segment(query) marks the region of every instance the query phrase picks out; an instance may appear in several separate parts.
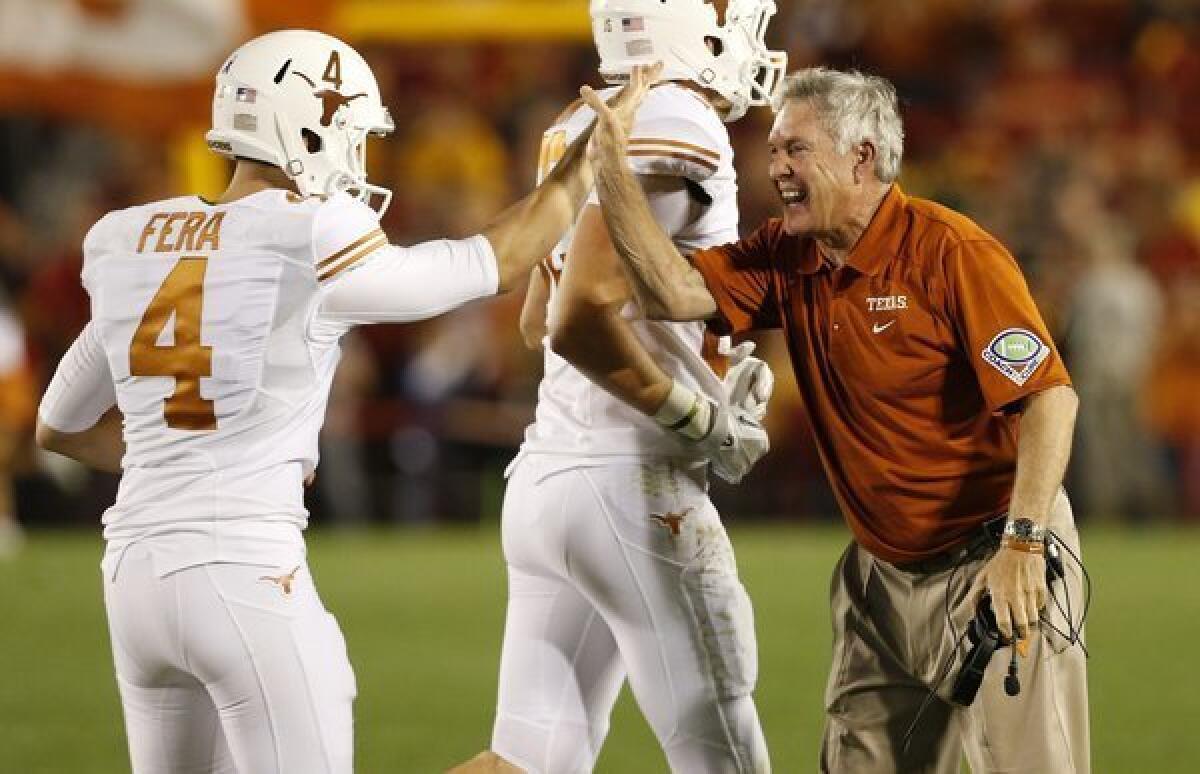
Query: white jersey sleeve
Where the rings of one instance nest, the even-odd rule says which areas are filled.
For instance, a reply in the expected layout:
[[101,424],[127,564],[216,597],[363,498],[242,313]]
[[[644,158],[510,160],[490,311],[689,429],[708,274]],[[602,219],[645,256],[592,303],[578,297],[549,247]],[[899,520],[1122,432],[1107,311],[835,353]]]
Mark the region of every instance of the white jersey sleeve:
[[[677,84],[665,84],[651,90],[638,110],[630,136],[628,160],[631,171],[639,176],[657,221],[685,253],[712,243],[713,234],[719,235],[717,244],[731,236],[736,240],[736,174],[733,168],[733,151],[724,122],[700,94]],[[591,108],[577,102],[562,119],[544,133],[539,180],[559,161],[568,146],[594,123],[595,115]],[[575,231],[572,226],[552,251],[550,268],[559,271]],[[682,185],[661,185],[649,179],[666,177],[680,180]],[[595,188],[589,194],[588,205],[600,205]],[[600,96],[608,99],[617,89],[604,90]]]
[[111,239],[107,232],[113,227],[113,223],[119,219],[114,213],[110,212],[101,217],[88,231],[85,236],[82,245],[83,263],[80,276],[81,282],[93,305],[97,296],[95,278],[96,274],[95,263],[95,256],[104,252],[106,240]]
[[498,272],[494,253],[488,240],[480,235],[466,240],[437,240],[410,247],[386,246],[362,266],[325,293],[320,313],[323,318],[350,324],[417,321],[435,316],[469,301],[495,294],[498,289]]
[[83,432],[95,425],[104,414],[116,404],[115,388],[104,350],[93,322],[89,322],[61,360],[39,406],[39,415],[43,423],[60,432],[69,433]]
[[497,293],[499,278],[495,254],[488,240],[483,235],[461,240],[436,240],[409,247],[390,245],[370,208],[345,196],[339,201],[330,200],[314,221],[315,264],[322,295],[312,332],[320,338],[342,335],[348,328],[359,324],[409,322],[435,316],[470,301]]
[[[682,179],[674,176],[666,177],[659,175],[639,175],[638,178],[655,221],[669,237],[673,237],[689,226],[695,219],[698,208],[698,204]],[[599,202],[592,202],[585,206],[600,208]]]
[[628,145],[628,157],[631,168],[636,174],[680,177],[699,183],[705,182],[718,173],[724,159],[731,155],[726,131],[718,116],[703,103],[699,95],[679,87],[653,90],[635,118]]
[[376,213],[364,204],[345,194],[338,194],[331,198],[317,209],[312,221],[312,241],[317,282],[326,287],[363,265],[376,253],[388,245],[388,239],[381,227]]

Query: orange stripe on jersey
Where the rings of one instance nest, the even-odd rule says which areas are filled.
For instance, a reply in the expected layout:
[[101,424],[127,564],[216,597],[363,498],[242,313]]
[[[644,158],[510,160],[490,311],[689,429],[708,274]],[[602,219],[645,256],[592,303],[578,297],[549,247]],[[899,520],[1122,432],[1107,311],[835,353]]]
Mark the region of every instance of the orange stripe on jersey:
[[317,278],[320,283],[330,279],[356,264],[364,257],[388,244],[387,237],[382,232],[378,232],[375,238],[347,257],[340,262],[319,273]]
[[669,158],[688,162],[705,168],[715,173],[718,169],[717,165],[700,157],[688,154],[654,150],[644,150],[630,149],[627,154],[630,157]]
[[374,240],[381,236],[385,236],[382,230],[377,228],[356,240],[340,251],[319,262],[316,267],[319,273],[327,267],[339,261],[342,257],[351,252],[370,240]]
[[705,147],[681,141],[657,138],[630,138],[629,143],[630,147],[661,146],[691,151],[714,161],[720,161],[720,153]]

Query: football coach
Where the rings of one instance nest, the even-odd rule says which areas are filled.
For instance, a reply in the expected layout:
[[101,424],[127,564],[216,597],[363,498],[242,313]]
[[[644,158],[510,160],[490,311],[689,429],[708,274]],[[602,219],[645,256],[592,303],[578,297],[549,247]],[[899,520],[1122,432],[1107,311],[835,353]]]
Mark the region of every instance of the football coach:
[[[964,215],[907,194],[896,184],[904,146],[895,88],[884,78],[814,67],[789,75],[769,140],[770,171],[783,211],[740,242],[681,256],[657,224],[626,161],[626,135],[598,99],[587,98],[601,118],[589,152],[607,225],[646,317],[678,321],[704,319],[720,335],[782,328],[824,468],[854,538],[834,570],[831,588],[833,647],[820,766],[826,772],[957,772],[964,752],[973,771],[1089,772],[1090,763],[1085,657],[1060,602],[1069,596],[1077,614],[1082,594],[1078,571],[1047,579],[1046,533],[1079,556],[1078,536],[1062,482],[1071,444],[1078,397],[1018,266],[1004,246]],[[965,707],[951,701],[954,678],[962,666],[965,628],[989,603],[1001,635],[1020,641],[990,660],[976,699]],[[1019,692],[1012,697],[1000,686],[1019,667]]]

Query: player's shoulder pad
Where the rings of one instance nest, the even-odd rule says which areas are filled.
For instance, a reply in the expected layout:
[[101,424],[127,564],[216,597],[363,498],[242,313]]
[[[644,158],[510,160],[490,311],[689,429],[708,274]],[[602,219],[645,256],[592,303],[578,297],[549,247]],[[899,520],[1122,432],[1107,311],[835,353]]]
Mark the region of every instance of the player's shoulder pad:
[[194,209],[199,200],[193,196],[180,196],[131,206],[110,211],[101,217],[87,232],[82,243],[86,259],[89,254],[97,254],[112,246],[124,246],[129,243],[128,234],[131,232],[138,233],[145,227],[147,219],[157,213],[165,213],[183,211]]
[[676,84],[665,84],[650,90],[638,112],[630,136],[628,155],[631,167],[637,174],[682,177],[698,182],[704,182],[732,164],[732,150],[725,126],[717,114],[699,94]]
[[121,251],[138,242],[138,236],[145,227],[147,221],[155,212],[182,210],[195,201],[194,197],[177,197],[119,209],[108,212],[89,228],[82,242],[83,263],[81,275],[87,288],[92,266],[110,253]]
[[[595,112],[581,99],[576,99],[568,105],[549,127],[545,130],[544,137],[548,138],[558,133],[565,134],[564,150],[566,144],[574,142],[579,136],[593,125],[596,118]],[[620,87],[613,87],[597,91],[600,97],[607,100]]]
[[112,240],[113,233],[118,227],[117,225],[130,210],[109,211],[90,227],[83,240],[83,253],[85,264],[90,257],[96,255],[108,243]]
[[317,281],[323,285],[358,265],[371,254],[389,244],[388,238],[380,226],[378,214],[364,203],[344,193],[338,193],[321,203],[314,214],[313,231],[313,251]]

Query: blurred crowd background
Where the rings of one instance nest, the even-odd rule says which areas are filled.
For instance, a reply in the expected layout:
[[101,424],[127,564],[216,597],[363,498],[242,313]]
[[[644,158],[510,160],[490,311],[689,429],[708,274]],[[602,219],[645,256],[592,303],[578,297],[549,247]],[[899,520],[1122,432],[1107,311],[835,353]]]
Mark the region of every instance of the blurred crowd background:
[[[1188,0],[781,0],[768,40],[789,53],[792,68],[821,64],[872,71],[894,80],[903,99],[907,134],[903,187],[968,213],[1010,247],[1021,263],[1068,363],[1082,401],[1069,484],[1081,521],[1200,520],[1200,2]],[[227,169],[203,147],[213,72],[228,51],[253,34],[288,26],[312,26],[343,36],[363,50],[376,71],[398,127],[394,137],[371,144],[371,178],[396,191],[384,224],[394,243],[470,234],[533,183],[541,133],[584,83],[596,83],[585,0],[443,0],[438,3],[371,0],[0,0],[0,535],[13,533],[8,514],[26,524],[93,524],[113,496],[116,482],[32,449],[35,404],[61,355],[89,317],[79,280],[81,239],[106,210],[183,193],[218,194]],[[516,326],[520,292],[422,324],[366,328],[347,340],[324,435],[322,464],[309,500],[317,524],[468,522],[496,518],[505,468],[531,415],[542,359],[522,345]],[[717,488],[727,518],[835,519],[779,337],[766,335],[759,344],[775,361],[781,379],[770,418],[774,450],[741,489]],[[773,116],[761,109],[732,127],[738,158],[744,231],[773,214],[776,196],[766,176],[765,137]]]

